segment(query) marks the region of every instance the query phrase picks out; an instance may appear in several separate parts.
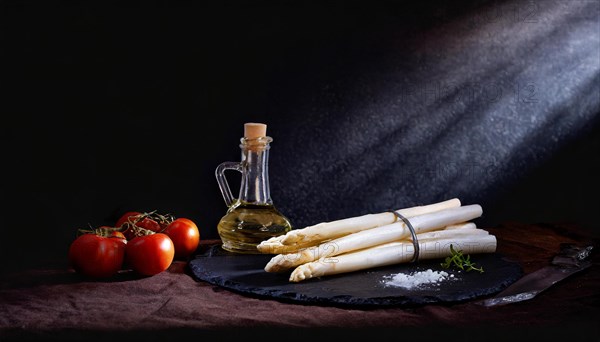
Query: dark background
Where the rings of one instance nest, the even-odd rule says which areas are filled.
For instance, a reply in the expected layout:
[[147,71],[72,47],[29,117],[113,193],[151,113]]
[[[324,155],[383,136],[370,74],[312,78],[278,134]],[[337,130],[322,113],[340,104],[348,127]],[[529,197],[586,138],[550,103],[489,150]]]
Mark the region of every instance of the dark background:
[[[218,238],[215,225],[226,210],[214,177],[215,166],[224,161],[237,161],[244,122],[265,122],[273,140],[270,163],[271,191],[275,204],[297,228],[319,222],[433,202],[458,197],[466,204],[481,203],[485,215],[476,221],[482,227],[496,226],[508,221],[570,223],[598,234],[597,220],[600,90],[599,6],[597,1],[462,1],[447,3],[443,1],[221,1],[217,2],[73,1],[0,1],[0,131],[3,175],[0,187],[2,214],[0,251],[12,261],[8,269],[66,260],[66,252],[77,228],[113,223],[125,210],[157,211],[195,220],[204,239]],[[236,193],[239,178],[231,174],[231,183]]]

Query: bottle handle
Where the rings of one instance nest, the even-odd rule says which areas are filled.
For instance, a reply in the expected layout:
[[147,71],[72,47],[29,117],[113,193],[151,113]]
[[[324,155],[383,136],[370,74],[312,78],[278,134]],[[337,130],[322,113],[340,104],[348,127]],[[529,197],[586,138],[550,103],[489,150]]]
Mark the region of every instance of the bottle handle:
[[232,194],[225,175],[225,170],[235,170],[242,173],[242,162],[224,162],[217,166],[215,171],[215,175],[221,192],[227,206],[228,208],[233,204],[234,198]]

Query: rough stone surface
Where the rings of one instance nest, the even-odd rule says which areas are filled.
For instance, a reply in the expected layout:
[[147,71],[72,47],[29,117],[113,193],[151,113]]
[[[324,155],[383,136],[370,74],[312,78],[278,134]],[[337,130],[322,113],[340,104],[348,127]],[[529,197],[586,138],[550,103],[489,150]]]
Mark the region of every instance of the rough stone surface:
[[487,271],[483,273],[451,271],[457,279],[437,286],[425,286],[409,290],[400,288],[386,287],[382,282],[386,276],[400,272],[412,272],[430,269],[435,270],[443,270],[438,259],[411,264],[405,264],[313,279],[297,283],[288,282],[289,273],[274,274],[265,272],[263,268],[272,255],[234,255],[224,251],[220,246],[214,246],[190,262],[189,266],[195,278],[239,293],[297,303],[342,306],[391,306],[395,305],[412,306],[430,303],[448,303],[465,301],[492,294],[500,291],[518,279],[522,272],[520,266],[506,260],[499,254],[478,254],[472,258]]

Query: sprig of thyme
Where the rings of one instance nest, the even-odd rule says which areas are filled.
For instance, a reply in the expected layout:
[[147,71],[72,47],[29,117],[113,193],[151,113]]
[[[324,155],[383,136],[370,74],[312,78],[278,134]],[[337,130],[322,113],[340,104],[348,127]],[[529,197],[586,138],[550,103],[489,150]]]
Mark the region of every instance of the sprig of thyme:
[[452,243],[450,246],[451,256],[445,258],[445,261],[440,265],[444,268],[448,268],[453,265],[462,270],[470,271],[473,270],[483,273],[484,271],[482,267],[475,267],[476,264],[470,261],[470,255],[464,256],[461,250],[454,250]]

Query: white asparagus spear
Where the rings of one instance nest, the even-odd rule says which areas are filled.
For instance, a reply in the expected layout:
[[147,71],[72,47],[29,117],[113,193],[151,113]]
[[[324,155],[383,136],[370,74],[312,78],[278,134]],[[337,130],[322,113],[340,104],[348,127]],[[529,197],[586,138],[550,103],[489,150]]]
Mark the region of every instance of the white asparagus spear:
[[[352,272],[371,268],[409,262],[412,258],[414,250],[411,242],[396,242],[384,247],[372,248],[321,259],[298,266],[291,274],[289,280],[294,283],[307,279],[329,275]],[[461,250],[464,254],[493,253],[496,249],[496,238],[492,235],[477,235],[466,237],[424,241],[419,243],[420,249],[419,260],[443,258],[451,255],[450,244],[457,250]]]
[[[410,237],[410,232],[404,221],[399,221],[394,223],[354,233],[293,253],[279,254],[273,257],[267,264],[264,269],[268,272],[283,272],[299,265],[325,257],[329,257],[390,242],[398,241]],[[410,219],[410,221],[417,234],[426,232],[442,228],[446,226],[464,222],[481,216],[482,212],[481,206],[477,205],[469,205],[467,206],[447,209],[433,213],[416,216]]]
[[[459,237],[481,235],[489,235],[489,232],[485,230],[476,228],[477,229],[473,229],[466,228],[462,229],[457,229],[445,230],[447,229],[433,231],[417,234],[417,240],[422,241],[436,239],[443,239],[455,237]],[[412,239],[404,239],[407,241],[412,243]]]
[[449,225],[444,228],[444,230],[463,229],[476,229],[477,227],[475,223],[471,222],[464,222],[466,223],[462,223],[451,225]]
[[[398,219],[392,212],[385,212],[384,213],[372,214],[338,220],[329,222],[325,222],[299,229],[294,229],[283,235],[271,238],[260,243],[257,248],[260,252],[269,254],[286,253],[297,251],[303,248],[317,245],[324,241],[333,239],[360,231],[389,224],[394,222]],[[423,206],[419,206],[397,210],[398,213],[407,218],[452,208],[460,207],[461,203],[459,199],[455,198],[441,202]]]
[[[485,230],[476,228],[475,224],[471,222],[466,222],[447,226],[440,230],[438,230],[416,234],[418,242],[425,241],[431,239],[442,239],[462,236],[473,235],[489,235],[489,232]],[[376,248],[385,247],[389,245],[396,245],[399,243],[404,243],[408,242],[412,244],[412,238],[408,238],[402,240],[381,244],[367,248]]]
[[[460,229],[456,228],[448,230],[446,229],[439,230],[418,234],[417,235],[417,239],[419,243],[428,241],[460,238],[464,238],[468,237],[489,235],[488,231],[481,229],[471,229],[469,224],[464,224],[464,228]],[[358,250],[352,251],[353,252],[361,251],[367,249],[382,248],[390,246],[396,246],[409,244],[412,246],[414,246],[411,239],[404,239],[399,241],[390,242],[374,246]]]

